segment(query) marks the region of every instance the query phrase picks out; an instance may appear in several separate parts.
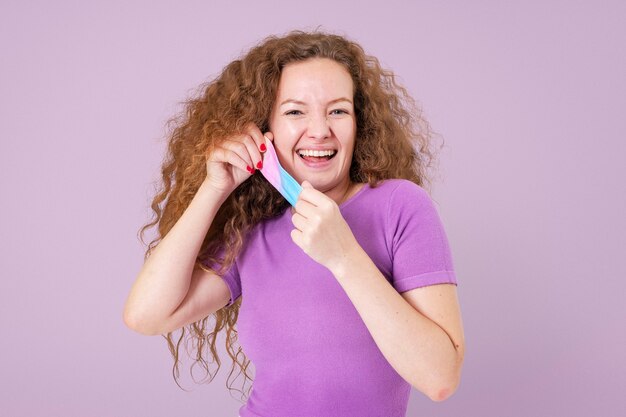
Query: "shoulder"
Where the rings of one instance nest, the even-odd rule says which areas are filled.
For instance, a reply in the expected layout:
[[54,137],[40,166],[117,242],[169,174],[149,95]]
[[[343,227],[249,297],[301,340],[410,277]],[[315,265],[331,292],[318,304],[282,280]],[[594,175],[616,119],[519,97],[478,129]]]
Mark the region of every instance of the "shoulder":
[[403,206],[413,209],[427,205],[432,204],[429,194],[426,190],[417,184],[407,179],[385,179],[373,185],[365,183],[363,187],[365,190],[359,191],[352,200],[359,201],[356,203],[349,202],[353,209],[357,207],[362,208],[372,209],[381,210],[388,215],[395,211],[402,210]]
[[424,188],[409,180],[403,179],[388,179],[380,182],[377,186],[372,189],[379,190],[380,197],[387,198],[390,205],[414,204],[418,202],[422,202],[429,203],[431,200],[429,193]]
[[410,224],[437,224],[439,221],[439,215],[435,203],[426,189],[413,182],[408,180],[401,179],[399,180],[391,180],[388,186],[390,190],[387,198],[386,209],[386,221],[389,226],[394,226],[403,227]]
[[397,190],[412,190],[426,193],[426,190],[417,184],[412,181],[406,179],[400,178],[394,178],[382,180],[372,187],[370,188],[375,189],[385,190],[388,192],[394,192]]

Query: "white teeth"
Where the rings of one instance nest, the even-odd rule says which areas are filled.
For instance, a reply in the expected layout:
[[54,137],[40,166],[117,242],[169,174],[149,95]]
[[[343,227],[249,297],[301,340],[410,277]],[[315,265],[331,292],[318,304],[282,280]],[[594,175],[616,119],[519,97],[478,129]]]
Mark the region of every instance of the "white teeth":
[[299,150],[298,153],[302,156],[312,156],[316,157],[327,156],[331,156],[333,155],[337,152],[333,150],[322,151],[314,150]]

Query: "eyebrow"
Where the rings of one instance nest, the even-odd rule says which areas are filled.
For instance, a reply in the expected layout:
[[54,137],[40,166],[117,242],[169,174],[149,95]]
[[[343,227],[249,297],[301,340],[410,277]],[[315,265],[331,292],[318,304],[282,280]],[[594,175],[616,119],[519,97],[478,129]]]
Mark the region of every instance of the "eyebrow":
[[[282,106],[288,103],[292,103],[300,105],[305,105],[307,104],[303,102],[298,100],[292,99],[288,99],[284,101],[279,105]],[[352,101],[347,98],[343,97],[332,100],[327,104],[331,105],[341,101],[346,101],[352,104]]]

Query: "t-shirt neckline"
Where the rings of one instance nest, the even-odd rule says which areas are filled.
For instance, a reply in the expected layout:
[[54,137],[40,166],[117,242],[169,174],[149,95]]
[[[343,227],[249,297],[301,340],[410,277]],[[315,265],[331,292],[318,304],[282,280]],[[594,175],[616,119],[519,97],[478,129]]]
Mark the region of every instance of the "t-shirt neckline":
[[341,209],[345,208],[345,207],[353,201],[360,195],[363,193],[366,187],[369,187],[369,183],[363,183],[363,184],[359,190],[353,195],[348,199],[342,203],[338,206]]

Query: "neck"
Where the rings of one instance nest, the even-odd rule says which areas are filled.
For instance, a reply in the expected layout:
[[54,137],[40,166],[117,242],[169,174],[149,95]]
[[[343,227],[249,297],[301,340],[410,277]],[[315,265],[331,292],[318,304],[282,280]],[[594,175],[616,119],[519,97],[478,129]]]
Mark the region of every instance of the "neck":
[[354,186],[355,184],[351,182],[349,178],[346,181],[339,185],[334,189],[325,194],[329,197],[333,199],[339,206],[350,198],[354,190]]

